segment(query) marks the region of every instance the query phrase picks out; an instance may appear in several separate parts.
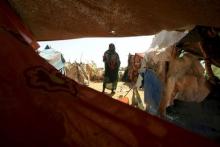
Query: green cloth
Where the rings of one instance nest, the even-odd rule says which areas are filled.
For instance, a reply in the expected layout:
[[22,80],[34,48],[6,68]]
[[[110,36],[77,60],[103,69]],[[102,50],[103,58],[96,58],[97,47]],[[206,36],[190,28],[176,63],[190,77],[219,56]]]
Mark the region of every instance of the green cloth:
[[[114,49],[109,49],[104,53],[103,60],[105,64],[105,68],[104,77],[103,87],[106,88],[113,90],[115,90],[117,88],[118,76],[119,69],[120,65],[120,60],[119,56],[115,51]],[[112,85],[110,87],[105,85],[111,83]]]

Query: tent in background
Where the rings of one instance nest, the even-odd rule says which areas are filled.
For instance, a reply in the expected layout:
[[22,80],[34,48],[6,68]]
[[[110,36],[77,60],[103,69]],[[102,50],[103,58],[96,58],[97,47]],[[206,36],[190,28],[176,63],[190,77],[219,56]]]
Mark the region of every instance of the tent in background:
[[59,71],[63,74],[65,75],[65,73],[66,75],[64,66],[65,64],[65,60],[62,54],[62,53],[59,52],[55,50],[48,45],[47,45],[44,50],[40,51],[39,54],[42,57],[46,60],[52,65]]

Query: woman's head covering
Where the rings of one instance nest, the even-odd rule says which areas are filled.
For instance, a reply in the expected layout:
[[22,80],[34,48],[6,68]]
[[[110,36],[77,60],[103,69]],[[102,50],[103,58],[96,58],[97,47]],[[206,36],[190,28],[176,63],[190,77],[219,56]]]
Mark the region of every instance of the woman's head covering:
[[115,51],[115,45],[112,43],[110,43],[109,46],[109,50],[111,51]]

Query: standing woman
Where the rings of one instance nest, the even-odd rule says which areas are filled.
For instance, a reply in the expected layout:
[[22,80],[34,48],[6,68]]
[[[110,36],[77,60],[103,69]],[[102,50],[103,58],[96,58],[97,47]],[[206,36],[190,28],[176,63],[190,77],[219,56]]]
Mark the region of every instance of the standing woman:
[[[105,90],[105,88],[110,88],[112,92],[112,94],[114,94],[117,87],[118,78],[118,74],[120,65],[120,59],[118,54],[115,50],[115,46],[112,42],[110,45],[109,43],[109,49],[106,51],[105,52],[103,57],[103,61],[105,65],[104,79],[103,84],[103,90],[102,92],[106,91]],[[108,84],[112,85],[110,87],[106,87],[107,83]]]

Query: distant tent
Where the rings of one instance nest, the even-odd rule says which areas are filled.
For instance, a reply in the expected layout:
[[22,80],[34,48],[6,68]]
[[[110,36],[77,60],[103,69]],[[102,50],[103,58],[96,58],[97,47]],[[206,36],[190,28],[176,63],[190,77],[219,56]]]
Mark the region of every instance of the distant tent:
[[55,50],[48,45],[46,45],[45,49],[41,51],[40,51],[39,55],[45,59],[58,70],[63,74],[65,74],[64,66],[65,64],[65,60],[62,54],[62,53],[59,52]]
[[45,51],[47,49],[51,49],[51,46],[47,45],[46,44]]

